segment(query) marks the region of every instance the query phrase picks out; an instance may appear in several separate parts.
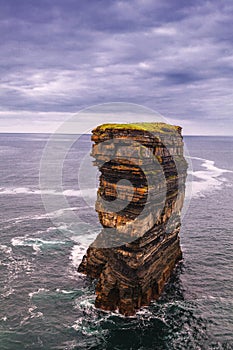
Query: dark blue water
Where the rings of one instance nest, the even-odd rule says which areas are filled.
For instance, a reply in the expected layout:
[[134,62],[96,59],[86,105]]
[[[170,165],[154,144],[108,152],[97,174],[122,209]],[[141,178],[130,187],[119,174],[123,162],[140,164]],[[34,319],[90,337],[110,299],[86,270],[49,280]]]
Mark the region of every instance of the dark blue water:
[[[0,134],[1,174],[0,197],[1,210],[0,217],[1,240],[0,245],[0,350],[101,349],[162,349],[233,349],[233,217],[232,213],[233,183],[233,137],[186,137],[185,141],[192,159],[193,169],[193,188],[192,197],[184,216],[181,234],[181,241],[184,259],[172,278],[159,302],[155,302],[143,309],[134,318],[125,318],[115,313],[105,313],[94,308],[94,282],[76,272],[77,267],[86,249],[99,229],[97,217],[93,208],[84,201],[77,179],[77,174],[81,160],[90,150],[89,136],[85,136],[71,148],[64,163],[63,176],[63,186],[71,211],[77,212],[84,222],[91,223],[96,229],[75,234],[71,223],[65,223],[63,214],[66,209],[62,208],[49,214],[44,208],[39,187],[39,164],[48,136],[36,134]],[[95,190],[91,189],[88,196],[94,200]],[[60,138],[64,144],[70,136],[65,135]],[[54,203],[60,195],[54,192]],[[85,235],[80,244],[79,239],[81,235]],[[59,152],[59,142],[55,151]]]

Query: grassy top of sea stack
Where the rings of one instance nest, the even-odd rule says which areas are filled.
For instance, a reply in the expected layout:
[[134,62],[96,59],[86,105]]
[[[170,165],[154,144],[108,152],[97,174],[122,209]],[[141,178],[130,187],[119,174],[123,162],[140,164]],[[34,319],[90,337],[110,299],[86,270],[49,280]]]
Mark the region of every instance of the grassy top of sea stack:
[[117,130],[137,130],[151,132],[155,132],[159,133],[164,134],[172,132],[178,132],[182,131],[180,126],[172,125],[160,122],[156,122],[152,123],[148,122],[144,122],[142,123],[129,123],[117,124],[113,123],[107,124],[103,124],[96,127],[93,131],[93,133],[100,133],[104,132],[109,131],[112,129]]

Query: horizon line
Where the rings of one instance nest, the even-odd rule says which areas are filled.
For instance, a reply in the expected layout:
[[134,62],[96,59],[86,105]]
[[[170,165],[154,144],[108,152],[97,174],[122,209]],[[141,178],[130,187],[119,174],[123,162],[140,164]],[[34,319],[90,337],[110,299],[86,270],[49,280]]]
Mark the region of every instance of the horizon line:
[[[0,134],[26,134],[49,135],[57,134],[58,135],[83,135],[81,134],[75,133],[65,133],[47,132],[8,132],[0,131]],[[195,137],[215,137],[219,136],[226,137],[233,137],[233,133],[232,135],[214,134],[206,135],[208,134],[182,134],[182,136]],[[91,135],[91,133],[85,133],[87,134],[83,134],[84,135]]]

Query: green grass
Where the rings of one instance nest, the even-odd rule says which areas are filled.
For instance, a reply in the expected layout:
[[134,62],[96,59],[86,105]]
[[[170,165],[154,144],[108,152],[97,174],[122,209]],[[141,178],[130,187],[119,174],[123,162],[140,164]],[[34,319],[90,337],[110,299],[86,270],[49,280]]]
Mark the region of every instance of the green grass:
[[149,122],[144,122],[142,123],[138,123],[118,124],[111,123],[109,124],[103,124],[101,125],[96,127],[93,131],[100,132],[104,132],[107,130],[113,129],[126,130],[139,130],[151,132],[167,133],[168,132],[177,131],[181,128],[178,126],[172,125],[160,122],[151,123]]

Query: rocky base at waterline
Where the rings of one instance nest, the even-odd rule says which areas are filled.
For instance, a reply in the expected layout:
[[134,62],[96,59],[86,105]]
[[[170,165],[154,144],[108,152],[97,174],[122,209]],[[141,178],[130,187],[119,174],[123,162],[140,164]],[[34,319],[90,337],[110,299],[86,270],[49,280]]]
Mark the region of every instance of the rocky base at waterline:
[[96,307],[111,311],[117,310],[124,315],[134,315],[139,308],[149,304],[152,299],[158,299],[175,266],[182,258],[179,239],[180,221],[180,214],[183,204],[187,171],[187,164],[183,155],[183,143],[180,127],[161,123],[137,123],[135,124],[103,124],[93,130],[92,138],[93,144],[92,155],[95,159],[94,163],[99,169],[101,174],[96,204],[96,209],[103,229],[87,251],[79,267],[78,271],[98,280],[96,287]]

